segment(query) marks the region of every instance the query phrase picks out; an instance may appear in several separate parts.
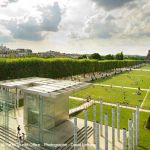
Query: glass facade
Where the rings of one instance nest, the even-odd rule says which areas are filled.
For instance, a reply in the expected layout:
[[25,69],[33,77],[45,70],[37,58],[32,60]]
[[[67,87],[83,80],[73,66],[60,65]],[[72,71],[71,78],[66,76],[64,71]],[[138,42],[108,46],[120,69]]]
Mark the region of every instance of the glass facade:
[[[25,79],[21,79],[5,81],[0,83],[0,126],[5,126],[3,127],[12,129],[16,131],[16,126],[20,125],[23,132],[25,127],[25,132],[26,136],[30,141],[43,144],[43,143],[52,144],[59,144],[62,138],[62,144],[64,139],[61,135],[65,135],[64,128],[67,130],[67,127],[61,128],[61,126],[63,127],[65,121],[69,119],[69,105],[68,98],[71,92],[86,85],[78,82],[48,79],[44,78],[27,78]],[[23,108],[20,108],[24,111],[19,111],[19,104],[20,100],[23,100]],[[21,112],[22,116],[19,116],[19,114]]]
[[14,108],[15,106],[14,98],[15,100],[15,94],[11,92],[6,90],[7,89],[1,89],[0,92],[0,126],[2,126],[8,129],[9,128],[15,130],[16,128],[16,126],[15,125],[17,124],[16,117],[16,113]]
[[[28,139],[34,142],[41,143],[57,143],[57,138],[55,135],[55,126],[68,119],[69,117],[68,98],[68,96],[67,95],[63,95],[55,97],[45,97],[38,95],[33,95],[29,93],[25,93],[24,99],[25,97],[24,104],[24,118],[25,128]],[[66,106],[67,104],[67,108]]]

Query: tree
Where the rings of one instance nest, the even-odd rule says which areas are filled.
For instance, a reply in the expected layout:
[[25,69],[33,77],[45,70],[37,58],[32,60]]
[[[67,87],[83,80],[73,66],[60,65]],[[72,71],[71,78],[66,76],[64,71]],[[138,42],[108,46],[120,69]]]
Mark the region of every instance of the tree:
[[86,55],[82,55],[77,58],[79,59],[87,59],[87,56]]
[[114,58],[114,56],[110,54],[109,54],[105,56],[105,59],[108,60],[113,60]]
[[98,53],[94,53],[89,56],[90,59],[94,59],[101,60],[102,58]]
[[123,52],[116,54],[116,59],[119,60],[123,60],[124,58]]

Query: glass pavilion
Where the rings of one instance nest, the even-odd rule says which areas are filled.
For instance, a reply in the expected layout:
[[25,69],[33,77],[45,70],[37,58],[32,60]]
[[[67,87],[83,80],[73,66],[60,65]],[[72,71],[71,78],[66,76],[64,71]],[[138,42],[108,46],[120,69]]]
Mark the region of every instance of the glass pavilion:
[[23,106],[24,114],[24,125],[26,134],[28,139],[33,142],[40,143],[49,143],[54,144],[59,143],[59,140],[63,131],[64,130],[58,131],[58,127],[62,124],[69,119],[69,105],[68,98],[70,94],[76,90],[84,87],[90,84],[87,83],[79,82],[63,80],[55,80],[51,79],[34,77],[35,78],[29,78],[13,80],[6,81],[0,82],[0,111],[1,115],[0,122],[0,126],[4,126],[5,128],[9,128],[16,129],[17,124],[16,121],[16,111],[19,106],[19,99],[22,98],[24,99],[24,108]]

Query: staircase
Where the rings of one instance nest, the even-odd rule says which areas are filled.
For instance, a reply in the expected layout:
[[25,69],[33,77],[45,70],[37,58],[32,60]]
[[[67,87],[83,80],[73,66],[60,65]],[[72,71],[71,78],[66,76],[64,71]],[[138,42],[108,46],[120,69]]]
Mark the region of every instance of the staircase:
[[[43,146],[38,147],[34,145],[31,144],[33,143],[29,142],[31,141],[25,140],[23,145],[20,145],[17,139],[16,133],[13,130],[4,128],[3,126],[0,126],[0,142],[4,143],[8,145],[10,145],[9,149],[14,150],[50,150],[50,148],[48,147],[41,147]],[[58,147],[54,150],[73,150],[73,146],[72,145],[74,141],[74,136],[71,136],[67,141],[66,139],[65,143],[63,143],[67,145],[64,147]],[[81,129],[77,131],[77,139],[78,137],[77,143],[79,144],[84,142],[84,139],[85,131],[84,127],[82,128]],[[88,126],[87,129],[87,138],[89,138],[93,133],[93,128]]]
[[38,147],[34,145],[32,145],[32,143],[26,140],[25,140],[23,145],[20,145],[17,139],[16,133],[12,130],[11,129],[7,129],[2,126],[0,126],[0,140],[1,142],[11,146],[10,148],[14,150],[46,150],[46,149],[42,147]]
[[[67,145],[64,147],[59,147],[54,150],[73,150],[74,148],[72,145],[74,141],[74,136],[71,136],[68,140],[63,143]],[[84,142],[85,131],[84,127],[82,128],[81,129],[77,131],[77,144],[80,144]],[[87,129],[87,138],[89,138],[93,133],[93,128],[88,126]]]

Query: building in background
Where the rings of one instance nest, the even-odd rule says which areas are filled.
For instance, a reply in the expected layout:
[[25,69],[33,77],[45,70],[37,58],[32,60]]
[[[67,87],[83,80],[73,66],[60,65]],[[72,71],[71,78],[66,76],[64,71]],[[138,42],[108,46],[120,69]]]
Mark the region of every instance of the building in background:
[[18,49],[14,50],[16,51],[16,56],[19,56],[17,57],[21,56],[25,56],[32,55],[32,50],[30,49]]
[[150,60],[150,50],[149,50],[147,55],[147,59]]

